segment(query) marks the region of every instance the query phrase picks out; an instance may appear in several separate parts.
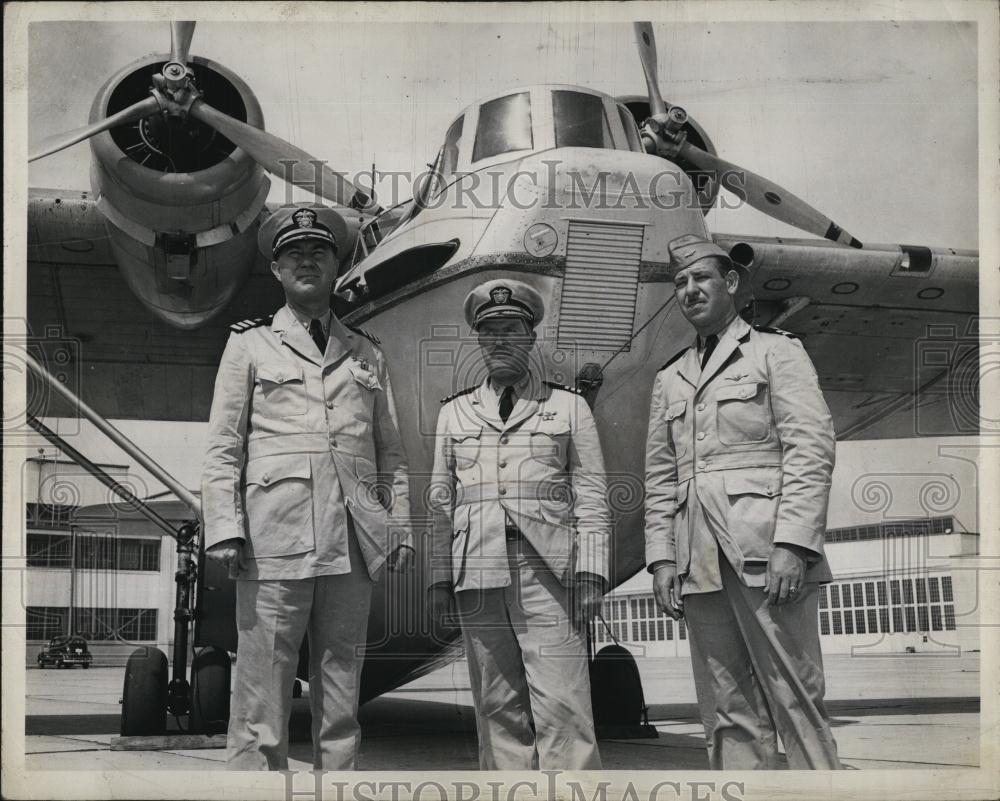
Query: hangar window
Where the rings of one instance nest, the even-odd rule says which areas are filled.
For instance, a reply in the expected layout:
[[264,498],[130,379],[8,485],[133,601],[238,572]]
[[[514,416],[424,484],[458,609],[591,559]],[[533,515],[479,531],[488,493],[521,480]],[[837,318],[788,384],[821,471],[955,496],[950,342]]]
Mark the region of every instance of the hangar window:
[[529,92],[522,92],[488,101],[480,106],[478,123],[473,150],[473,162],[514,151],[529,150],[533,147],[532,126]]
[[47,640],[67,633],[68,607],[28,606],[26,610],[26,640]]

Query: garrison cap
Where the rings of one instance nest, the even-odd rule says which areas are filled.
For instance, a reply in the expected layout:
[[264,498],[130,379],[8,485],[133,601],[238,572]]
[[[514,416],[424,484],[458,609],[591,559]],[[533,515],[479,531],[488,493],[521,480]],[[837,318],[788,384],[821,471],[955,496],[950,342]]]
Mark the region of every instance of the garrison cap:
[[671,279],[682,270],[705,258],[713,257],[721,261],[725,267],[736,271],[739,276],[739,283],[734,300],[738,312],[752,300],[751,276],[749,265],[733,260],[727,252],[713,242],[693,234],[687,234],[676,238],[669,243],[668,248],[671,259],[669,274]]
[[274,259],[279,250],[290,243],[306,239],[316,239],[329,243],[336,254],[343,247],[348,238],[348,228],[342,216],[331,208],[316,203],[286,205],[279,208],[268,218],[260,228],[258,234],[258,246],[261,253],[266,257]]
[[473,330],[477,330],[480,323],[488,318],[524,319],[532,330],[539,324],[544,316],[544,303],[539,292],[524,282],[507,279],[498,279],[485,282],[472,290],[465,299],[464,312],[466,320]]

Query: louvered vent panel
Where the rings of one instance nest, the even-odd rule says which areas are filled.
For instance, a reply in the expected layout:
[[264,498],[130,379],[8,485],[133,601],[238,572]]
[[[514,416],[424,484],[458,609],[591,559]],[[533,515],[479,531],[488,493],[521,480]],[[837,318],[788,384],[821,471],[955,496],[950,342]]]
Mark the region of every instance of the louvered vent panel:
[[567,246],[566,269],[561,300],[558,334],[558,347],[603,350],[618,350],[627,344],[633,330],[636,297],[643,239],[644,226],[623,224],[570,222]]

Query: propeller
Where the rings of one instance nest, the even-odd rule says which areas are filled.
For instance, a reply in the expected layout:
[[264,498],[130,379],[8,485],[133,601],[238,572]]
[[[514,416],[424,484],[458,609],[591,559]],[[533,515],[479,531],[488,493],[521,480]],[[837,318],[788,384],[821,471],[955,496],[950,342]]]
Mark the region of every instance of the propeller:
[[159,111],[160,107],[158,100],[154,97],[150,96],[111,116],[75,130],[50,137],[42,141],[28,159],[29,163],[62,150],[96,135],[111,128],[131,123],[149,116]]
[[651,115],[655,117],[665,115],[667,111],[667,107],[659,91],[657,80],[657,53],[655,39],[651,23],[635,21],[634,26],[638,50],[646,81]]
[[[195,26],[195,22],[173,22],[171,26],[171,55],[162,72],[153,76],[153,88],[149,97],[111,116],[71,132],[47,138],[29,157],[29,163],[90,138],[106,130],[160,113],[180,117],[190,116],[211,127],[244,151],[265,170],[291,183],[308,187],[326,199],[368,214],[378,214],[382,210],[373,197],[356,188],[351,182],[305,151],[275,135],[249,125],[214,108],[202,99],[187,63]],[[308,181],[294,180],[293,166],[299,163],[309,163],[315,168]]]
[[177,21],[171,23],[171,54],[170,58],[171,62],[179,63],[186,66],[188,62],[190,48],[195,28],[196,23],[192,21]]
[[647,84],[651,116],[643,123],[642,134],[647,151],[674,160],[679,158],[701,170],[714,172],[723,187],[751,206],[779,221],[832,241],[858,248],[863,247],[862,243],[808,203],[771,181],[721,158],[688,141],[684,127],[689,117],[680,106],[668,106],[663,100],[657,84],[657,52],[651,24],[647,22],[635,22],[634,27],[639,54]]

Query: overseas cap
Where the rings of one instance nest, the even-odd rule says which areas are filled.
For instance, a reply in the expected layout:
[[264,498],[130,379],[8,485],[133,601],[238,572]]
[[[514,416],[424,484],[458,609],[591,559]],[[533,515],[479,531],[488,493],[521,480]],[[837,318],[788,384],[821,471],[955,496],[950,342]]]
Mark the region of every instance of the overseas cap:
[[346,243],[348,236],[348,228],[341,215],[332,209],[320,204],[296,204],[279,207],[264,223],[258,231],[258,248],[265,257],[275,258],[279,250],[290,243],[306,239],[318,239],[331,245],[335,253]]
[[499,279],[486,282],[478,286],[469,293],[464,304],[465,319],[474,331],[483,320],[497,318],[525,319],[531,329],[539,325],[544,316],[544,303],[539,292],[527,284],[520,281],[507,279]]
[[752,300],[751,275],[748,266],[733,260],[726,251],[711,241],[694,234],[687,234],[672,240],[668,246],[671,259],[669,274],[671,279],[679,272],[703,259],[712,257],[720,260],[726,268],[736,270],[739,276],[739,282],[735,298],[735,304],[738,312]]

